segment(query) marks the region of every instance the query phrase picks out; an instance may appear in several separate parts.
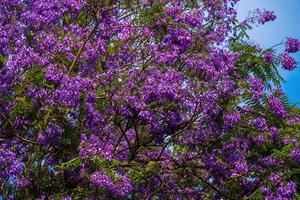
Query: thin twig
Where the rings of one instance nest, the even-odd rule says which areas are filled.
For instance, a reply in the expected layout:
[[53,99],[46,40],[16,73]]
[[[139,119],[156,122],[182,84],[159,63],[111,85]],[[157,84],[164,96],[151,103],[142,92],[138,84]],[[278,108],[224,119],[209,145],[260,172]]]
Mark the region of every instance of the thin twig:
[[68,71],[67,75],[71,75],[70,74],[78,60],[84,48],[87,43],[92,37],[93,35],[96,31],[98,27],[98,23],[96,23],[95,27],[93,29],[89,34],[85,41],[84,41],[82,45],[78,51],[75,58],[72,63]]
[[[188,122],[187,126],[180,130],[176,132],[173,136],[173,138],[176,136],[189,128],[190,128],[190,127],[193,123],[196,116],[198,105],[197,103],[195,110],[195,112],[194,112],[192,117],[191,118]],[[159,160],[161,157],[164,151],[171,142],[172,140],[171,138],[163,147],[157,159],[155,160]]]
[[18,134],[16,129],[14,128],[13,124],[10,119],[5,116],[5,115],[0,112],[1,116],[8,122],[13,130],[14,133],[17,137],[23,141],[28,142],[26,143],[38,144],[37,142],[33,141],[30,140],[23,137]]

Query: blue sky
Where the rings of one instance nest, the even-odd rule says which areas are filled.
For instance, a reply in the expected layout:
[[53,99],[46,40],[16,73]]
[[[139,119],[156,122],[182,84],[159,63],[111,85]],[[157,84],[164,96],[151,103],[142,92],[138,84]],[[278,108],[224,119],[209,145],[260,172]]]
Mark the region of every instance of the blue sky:
[[[263,26],[255,27],[250,33],[250,37],[264,48],[270,47],[282,41],[287,37],[292,37],[300,39],[300,0],[240,0],[238,5],[239,19],[244,19],[248,15],[249,11],[259,8],[263,9],[272,10],[276,13],[277,17],[276,21],[267,23]],[[289,97],[291,101],[295,103],[300,101],[300,52],[294,54],[298,62],[298,66],[296,70],[289,72],[282,70],[280,72],[287,82],[283,85],[283,89]],[[283,51],[284,47],[283,46],[278,48],[278,52]]]

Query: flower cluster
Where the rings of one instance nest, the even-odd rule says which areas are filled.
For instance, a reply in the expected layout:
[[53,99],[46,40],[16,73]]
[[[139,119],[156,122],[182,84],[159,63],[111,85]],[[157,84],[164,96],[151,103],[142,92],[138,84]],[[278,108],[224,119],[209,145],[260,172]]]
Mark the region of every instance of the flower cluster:
[[300,149],[298,148],[296,148],[292,150],[289,155],[292,159],[297,165],[300,165]]
[[296,63],[295,59],[286,53],[284,52],[285,53],[281,53],[280,56],[282,66],[285,70],[289,70],[289,71],[293,70],[297,67],[297,63]]
[[300,41],[296,39],[292,38],[287,38],[287,40],[285,44],[285,51],[289,53],[295,53],[299,51],[300,47]]
[[264,55],[264,62],[267,64],[272,64],[273,63],[274,53],[272,52],[266,52]]
[[267,22],[276,20],[277,17],[273,11],[272,11],[265,10],[261,12],[261,15],[258,21],[260,22],[258,23],[265,24]]
[[9,150],[1,148],[0,151],[0,155],[1,171],[0,176],[2,180],[8,179],[10,175],[17,175],[21,173],[23,168],[23,167],[20,161],[18,161],[16,155],[12,152]]
[[275,114],[277,117],[282,118],[286,117],[288,113],[287,112],[285,109],[283,104],[280,99],[279,99],[275,97],[271,97],[273,98],[269,98],[268,101],[269,107],[271,112]]
[[296,199],[296,193],[297,187],[295,183],[296,182],[288,182],[284,183],[285,182],[281,183],[278,189],[274,192],[272,192],[272,190],[268,188],[266,188],[262,190],[266,195],[266,200],[286,199]]
[[46,129],[45,134],[41,133],[40,132],[38,140],[40,144],[53,143],[57,143],[63,132],[62,128],[59,125],[55,124],[53,125],[51,125]]
[[125,196],[129,194],[131,192],[132,188],[130,180],[127,176],[120,177],[117,179],[120,179],[115,181],[118,183],[114,183],[111,179],[110,177],[103,173],[98,171],[95,171],[91,176],[90,180],[92,184],[96,187],[100,187],[107,188],[109,191],[117,196]]
[[259,117],[255,118],[253,121],[252,119],[252,124],[258,131],[263,132],[268,130],[268,125],[266,119],[262,117]]
[[241,120],[240,114],[238,113],[226,113],[223,117],[224,125],[227,126],[232,126],[237,123]]
[[259,100],[263,95],[263,92],[264,86],[262,82],[259,78],[255,77],[251,77],[249,80],[250,85],[250,89],[253,94],[253,97],[251,97],[255,100]]

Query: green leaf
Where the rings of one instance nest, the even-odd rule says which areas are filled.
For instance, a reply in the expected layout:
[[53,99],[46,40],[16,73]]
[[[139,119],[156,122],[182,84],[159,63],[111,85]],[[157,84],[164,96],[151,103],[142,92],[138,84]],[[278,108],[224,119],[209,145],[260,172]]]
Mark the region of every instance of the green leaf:
[[27,79],[38,86],[42,86],[44,82],[44,70],[43,68],[32,66],[34,67],[30,67],[26,72],[25,75],[26,79]]
[[21,115],[25,115],[27,113],[31,112],[34,108],[34,107],[33,103],[29,100],[25,98],[17,98],[18,103],[14,110],[13,111],[14,114]]
[[69,161],[61,164],[60,167],[61,169],[68,170],[73,170],[78,168],[79,166],[80,168],[81,163],[81,159],[78,157],[76,157]]

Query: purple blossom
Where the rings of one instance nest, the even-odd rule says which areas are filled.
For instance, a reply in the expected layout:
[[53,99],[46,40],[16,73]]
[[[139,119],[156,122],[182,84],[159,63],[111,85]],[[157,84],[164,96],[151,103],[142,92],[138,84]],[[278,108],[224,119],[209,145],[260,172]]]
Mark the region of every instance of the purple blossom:
[[241,161],[237,161],[235,164],[235,168],[238,173],[245,172],[249,171],[248,170],[248,166],[246,161],[244,160],[239,160]]
[[261,15],[258,21],[259,23],[264,24],[267,22],[272,21],[273,21],[277,18],[274,12],[273,11],[269,11],[265,10],[261,12]]
[[112,154],[113,150],[113,146],[112,144],[108,142],[104,142],[99,139],[100,138],[95,135],[86,136],[88,135],[82,135],[81,138],[81,145],[79,149],[79,155],[84,158],[90,158],[98,156],[101,156],[108,160],[112,160],[113,155]]
[[114,183],[112,182],[111,178],[104,174],[105,173],[100,172],[96,171],[98,172],[94,172],[92,175],[91,174],[90,181],[94,186],[99,187],[105,187],[109,188],[109,189],[114,187]]
[[171,45],[172,48],[177,49],[181,51],[184,51],[188,49],[192,41],[192,38],[190,33],[186,30],[182,28],[178,29],[170,29],[164,40],[164,41],[166,44],[167,45]]
[[271,137],[275,140],[277,140],[279,136],[279,130],[275,127],[271,127],[270,130]]
[[260,135],[255,137],[254,136],[253,140],[258,143],[260,144],[264,144],[266,142],[266,138],[264,136]]
[[115,196],[125,196],[129,194],[131,192],[132,188],[130,179],[126,176],[123,176],[119,178],[118,183],[113,182],[111,178],[102,172],[98,171],[95,171],[91,176],[90,181],[93,185],[94,186],[98,187],[102,187],[108,190],[113,194],[115,194]]
[[[24,166],[22,162],[18,159],[16,154],[8,149],[3,149],[5,148],[0,147],[0,178],[1,182],[5,182],[6,181],[10,178],[13,179],[11,180],[20,187],[27,185],[28,184],[24,182],[24,184],[20,184],[22,181],[22,176],[20,180],[19,177],[20,176],[22,175]],[[23,179],[24,181],[26,180],[24,179]]]
[[284,106],[280,99],[276,98],[277,97],[273,97],[268,99],[268,104],[271,112],[275,115],[280,118],[285,118],[287,115],[288,114],[284,107]]
[[231,127],[237,123],[241,120],[240,114],[238,113],[226,113],[223,117],[223,121],[225,126],[227,126]]
[[264,62],[267,64],[272,64],[273,62],[274,57],[274,53],[272,52],[266,52],[264,55]]
[[45,74],[45,78],[50,81],[51,81],[56,84],[62,83],[60,82],[64,80],[64,74],[58,69],[56,68],[58,67],[53,66],[49,66],[46,70]]
[[55,124],[48,126],[45,132],[46,133],[39,133],[38,140],[39,143],[42,144],[53,144],[57,143],[59,139],[62,135],[63,134],[63,130],[60,125],[56,124]]
[[293,58],[286,53],[284,52],[285,53],[281,53],[280,56],[281,62],[283,69],[288,70],[290,71],[295,69],[297,66],[297,64],[294,58]]
[[287,38],[287,40],[285,44],[285,51],[288,53],[295,53],[299,51],[300,47],[300,41],[296,39],[292,38]]
[[287,182],[282,182],[276,191],[272,192],[271,191],[270,189],[266,189],[264,190],[266,195],[266,200],[289,199],[296,199],[295,195],[296,195],[297,186],[295,182],[291,181]]
[[270,180],[271,184],[275,185],[279,183],[281,178],[283,177],[283,174],[281,173],[277,173],[273,172],[269,177],[269,182]]
[[263,132],[268,130],[268,125],[266,119],[262,117],[258,117],[253,120],[252,121],[252,125],[256,127],[258,131]]
[[294,148],[290,153],[289,155],[292,159],[297,165],[300,165],[300,148]]
[[73,200],[73,198],[72,197],[68,195],[69,196],[65,196],[60,200]]
[[253,94],[252,98],[254,99],[252,100],[258,100],[263,96],[263,92],[264,86],[262,82],[259,78],[255,77],[251,77],[250,79],[249,77],[250,89]]
[[300,123],[300,116],[298,116],[288,119],[288,123],[291,124],[296,124]]

